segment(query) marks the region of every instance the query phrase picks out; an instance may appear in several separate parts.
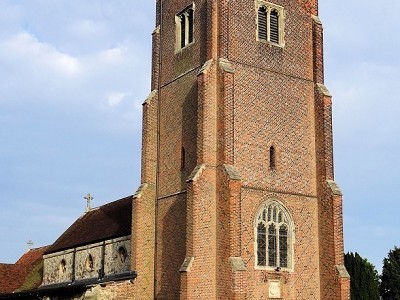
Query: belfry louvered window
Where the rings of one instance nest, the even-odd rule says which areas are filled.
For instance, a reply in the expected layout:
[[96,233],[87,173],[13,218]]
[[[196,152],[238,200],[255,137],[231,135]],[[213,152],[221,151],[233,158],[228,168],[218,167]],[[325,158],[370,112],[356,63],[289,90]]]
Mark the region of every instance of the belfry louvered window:
[[263,6],[261,6],[258,11],[258,38],[263,40],[267,40],[267,9]]
[[183,48],[187,47],[189,45],[194,42],[194,5],[191,5],[184,10],[180,13],[176,15],[176,52]]
[[270,41],[274,43],[279,44],[279,16],[278,12],[274,9],[270,12]]
[[284,12],[282,7],[266,2],[260,1],[258,6],[257,29],[257,39],[260,41],[268,42],[276,45],[283,46],[284,43],[283,38],[283,16]]
[[260,268],[275,268],[293,269],[292,256],[294,238],[293,237],[293,227],[292,220],[286,209],[278,201],[269,201],[263,205],[256,218],[255,226],[256,246],[256,266]]

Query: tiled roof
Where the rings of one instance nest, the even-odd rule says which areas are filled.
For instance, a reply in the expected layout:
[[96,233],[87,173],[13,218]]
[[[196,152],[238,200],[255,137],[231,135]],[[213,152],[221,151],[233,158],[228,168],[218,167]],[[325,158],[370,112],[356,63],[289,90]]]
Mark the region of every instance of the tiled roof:
[[132,195],[91,210],[83,215],[77,220],[47,249],[46,253],[52,253],[109,239],[129,235],[131,234],[132,210]]
[[[0,264],[0,293],[10,293],[21,287],[22,284],[26,281],[28,276],[35,267],[42,262],[43,253],[47,247],[42,247],[29,250],[14,264]],[[31,283],[30,288],[36,288],[42,283],[42,278],[36,278],[35,282]]]
[[26,277],[22,284],[15,291],[19,292],[24,291],[33,290],[37,288],[42,284],[43,278],[43,269],[44,263],[43,259],[41,259],[33,264],[32,267]]
[[28,251],[16,262],[16,264],[28,267],[29,266],[30,266],[37,261],[43,257],[43,253],[46,249],[48,247],[41,247],[39,248],[35,248]]
[[0,293],[10,293],[12,292],[19,287],[22,283],[27,274],[27,268],[23,266],[19,265],[9,264],[0,264]]

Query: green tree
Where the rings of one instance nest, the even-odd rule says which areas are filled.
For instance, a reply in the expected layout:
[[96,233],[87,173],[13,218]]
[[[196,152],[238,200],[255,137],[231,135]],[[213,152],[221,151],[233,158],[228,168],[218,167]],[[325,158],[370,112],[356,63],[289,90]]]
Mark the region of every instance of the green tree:
[[350,252],[350,253],[345,254],[345,266],[350,275],[351,279],[351,300],[379,300],[379,277],[378,273],[373,265],[365,259],[362,258],[357,252],[355,253]]
[[400,248],[395,246],[393,250],[390,250],[387,257],[383,261],[383,266],[381,278],[381,284],[380,293],[383,300],[400,300]]

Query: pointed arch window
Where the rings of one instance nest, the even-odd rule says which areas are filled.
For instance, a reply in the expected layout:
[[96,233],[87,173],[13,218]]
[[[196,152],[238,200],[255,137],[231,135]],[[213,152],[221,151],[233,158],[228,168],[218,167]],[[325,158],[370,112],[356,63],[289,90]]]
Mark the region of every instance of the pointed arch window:
[[255,224],[256,248],[256,266],[259,268],[279,268],[293,270],[293,242],[294,244],[293,229],[294,226],[290,215],[285,207],[277,201],[269,201],[263,205],[257,215]]
[[59,265],[59,276],[60,278],[63,277],[66,272],[67,266],[66,268],[66,263],[65,259],[62,259]]
[[270,13],[270,40],[272,43],[279,44],[279,13],[276,9],[272,9]]
[[258,9],[257,26],[257,40],[263,42],[267,42],[271,44],[280,46],[284,46],[284,38],[283,40],[284,32],[284,11],[283,7],[267,2],[263,1],[259,1]]
[[90,254],[89,254],[86,259],[85,263],[85,267],[86,271],[91,272],[94,270],[94,263],[93,256]]
[[194,41],[194,4],[188,7],[181,12],[177,14],[175,18],[176,28],[176,52],[177,52],[193,43]]
[[184,147],[182,147],[181,150],[181,170],[184,170],[185,169],[186,159],[186,152]]
[[258,38],[261,40],[267,40],[267,10],[265,6],[260,6],[258,12]]
[[276,168],[276,151],[274,146],[271,146],[269,150],[269,166],[271,170],[275,170]]

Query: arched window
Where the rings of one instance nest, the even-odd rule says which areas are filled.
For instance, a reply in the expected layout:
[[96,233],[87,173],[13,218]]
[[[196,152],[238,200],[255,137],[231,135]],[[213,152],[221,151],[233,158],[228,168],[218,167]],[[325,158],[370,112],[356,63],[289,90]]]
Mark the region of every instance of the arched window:
[[265,6],[260,6],[258,12],[258,38],[262,40],[267,40],[267,10]]
[[183,146],[181,149],[181,170],[184,170],[185,169],[186,159],[186,154],[185,149]]
[[270,42],[274,43],[279,44],[279,14],[277,10],[276,9],[272,9],[270,15]]
[[118,263],[121,265],[125,264],[125,263],[127,259],[127,255],[128,257],[125,247],[121,246],[120,248],[119,246],[117,257]]
[[62,259],[59,265],[59,277],[63,277],[66,272],[66,263],[65,259]]
[[274,268],[293,269],[292,255],[293,249],[293,243],[294,239],[293,234],[293,223],[289,213],[283,205],[276,201],[267,201],[262,207],[256,217],[255,227],[256,245],[256,266]]
[[176,15],[175,19],[176,27],[176,52],[177,52],[186,47],[194,42],[194,3]]
[[265,42],[273,45],[284,46],[284,11],[283,7],[268,2],[264,0],[258,0],[257,19],[257,37],[258,41]]
[[87,257],[85,264],[86,271],[90,272],[94,270],[94,263],[93,258],[91,254],[90,253]]
[[272,170],[276,169],[276,154],[275,147],[273,146],[271,146],[269,150],[269,161],[270,169]]

